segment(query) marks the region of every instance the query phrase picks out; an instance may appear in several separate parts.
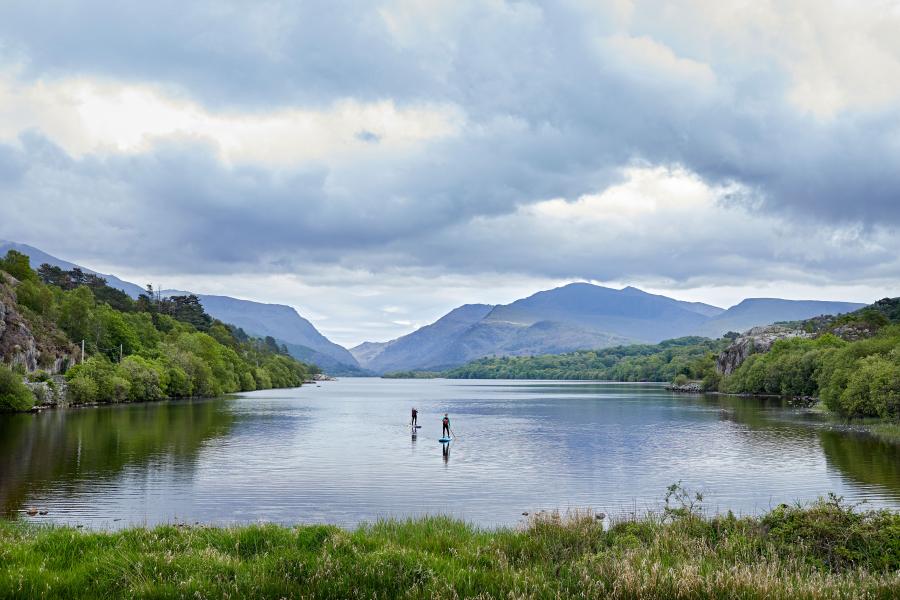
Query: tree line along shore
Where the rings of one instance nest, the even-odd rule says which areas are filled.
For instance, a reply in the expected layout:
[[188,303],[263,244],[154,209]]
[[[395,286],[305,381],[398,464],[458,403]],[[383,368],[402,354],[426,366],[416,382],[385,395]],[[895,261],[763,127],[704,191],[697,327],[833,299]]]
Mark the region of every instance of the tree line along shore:
[[32,270],[28,257],[13,250],[0,260],[0,411],[25,411],[41,405],[73,405],[161,400],[165,398],[212,397],[235,392],[298,386],[320,373],[317,367],[297,361],[271,337],[257,340],[240,329],[210,317],[194,295],[163,297],[149,289],[135,301],[119,289],[110,288],[102,278],[76,269],[68,271],[47,264]]
[[841,418],[876,420],[883,431],[896,431],[900,426],[900,299],[886,298],[860,310],[837,316],[826,316],[756,328],[742,334],[731,332],[720,338],[684,337],[653,344],[636,344],[550,355],[487,357],[441,372],[406,372],[385,374],[390,378],[440,377],[470,379],[524,379],[670,382],[682,390],[748,395],[773,395],[805,399],[813,403],[820,398],[825,408]]

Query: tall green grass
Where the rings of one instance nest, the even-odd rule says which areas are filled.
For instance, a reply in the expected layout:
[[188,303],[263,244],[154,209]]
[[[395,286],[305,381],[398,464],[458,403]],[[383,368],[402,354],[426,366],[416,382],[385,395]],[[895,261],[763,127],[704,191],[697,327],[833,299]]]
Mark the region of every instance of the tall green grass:
[[701,517],[692,509],[669,510],[665,514],[618,522],[605,530],[592,514],[542,514],[518,528],[483,530],[449,518],[385,521],[348,531],[328,526],[287,527],[259,525],[230,528],[167,526],[111,532],[86,532],[71,528],[41,527],[13,522],[0,522],[0,598],[683,598],[900,598],[900,515],[889,512],[859,512],[832,498],[808,507],[781,506],[761,518]]

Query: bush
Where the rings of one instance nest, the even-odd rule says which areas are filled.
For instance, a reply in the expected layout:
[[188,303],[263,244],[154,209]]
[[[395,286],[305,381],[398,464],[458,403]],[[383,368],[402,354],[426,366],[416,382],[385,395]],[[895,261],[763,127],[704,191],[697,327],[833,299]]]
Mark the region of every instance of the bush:
[[88,376],[81,376],[68,379],[68,398],[71,403],[76,404],[87,404],[97,402],[98,398],[98,385]]
[[673,384],[677,386],[683,386],[689,383],[688,377],[684,373],[680,373],[673,379]]
[[28,308],[38,314],[44,315],[49,313],[53,305],[54,297],[50,289],[38,282],[27,280],[20,283],[16,288],[16,299],[18,303]]
[[34,405],[35,399],[33,394],[23,382],[20,376],[15,373],[4,365],[0,365],[0,411],[23,411],[31,409]]
[[762,523],[767,529],[767,535],[772,541],[786,549],[802,548],[815,564],[835,570],[842,570],[850,568],[863,568],[873,571],[895,571],[900,569],[900,516],[887,511],[857,512],[853,506],[843,503],[842,498],[832,495],[826,500],[822,500],[810,507],[780,505],[762,519]]
[[131,401],[148,401],[159,400],[165,397],[165,390],[168,384],[165,371],[153,362],[138,356],[129,356],[122,361],[120,368],[124,377],[130,385],[130,391],[128,396]]

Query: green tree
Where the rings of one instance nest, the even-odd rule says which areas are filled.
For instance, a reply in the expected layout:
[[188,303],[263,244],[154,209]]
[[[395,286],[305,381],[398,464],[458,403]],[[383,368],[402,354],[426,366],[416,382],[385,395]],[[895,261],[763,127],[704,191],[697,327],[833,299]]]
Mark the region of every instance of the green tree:
[[82,340],[93,339],[92,332],[92,327],[94,320],[94,297],[90,289],[86,287],[81,287],[65,293],[60,304],[58,324],[76,345]]
[[23,382],[20,376],[4,365],[0,364],[0,411],[22,411],[31,409],[34,405],[34,396],[30,390]]
[[4,258],[0,259],[0,270],[5,271],[20,281],[31,281],[37,283],[39,280],[36,272],[33,271],[30,266],[30,260],[28,256],[15,250],[9,250]]

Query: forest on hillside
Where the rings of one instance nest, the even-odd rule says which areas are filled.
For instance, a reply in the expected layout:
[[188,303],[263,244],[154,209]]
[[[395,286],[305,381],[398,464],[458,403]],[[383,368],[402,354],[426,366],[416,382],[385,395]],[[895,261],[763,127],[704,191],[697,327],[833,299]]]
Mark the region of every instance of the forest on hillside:
[[734,332],[716,340],[694,337],[679,338],[655,344],[628,345],[593,351],[579,351],[556,355],[491,357],[477,360],[443,373],[448,378],[604,380],[621,381],[698,382],[700,390],[742,394],[760,394],[820,398],[828,409],[848,418],[871,417],[895,421],[900,420],[900,300],[886,298],[860,310],[837,316],[825,316],[781,325],[805,333],[809,336],[777,340],[768,351],[752,353],[735,371],[725,376],[716,369],[716,357],[739,336]]
[[[101,277],[75,269],[67,271],[46,264],[34,271],[27,256],[13,250],[0,260],[0,301],[8,314],[16,314],[21,320],[17,339],[0,349],[0,410],[28,410],[35,402],[34,394],[23,384],[23,377],[32,382],[44,381],[56,386],[52,371],[63,372],[71,403],[142,401],[195,396],[211,397],[227,393],[297,386],[319,371],[317,367],[297,361],[271,338],[259,339],[248,336],[243,330],[211,318],[194,295],[162,298],[149,289],[136,300],[119,290],[109,287]],[[24,357],[23,345],[34,345],[38,355],[36,370],[15,356]]]

